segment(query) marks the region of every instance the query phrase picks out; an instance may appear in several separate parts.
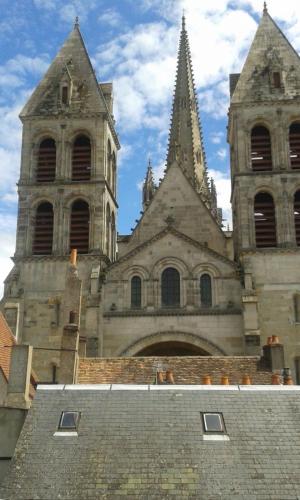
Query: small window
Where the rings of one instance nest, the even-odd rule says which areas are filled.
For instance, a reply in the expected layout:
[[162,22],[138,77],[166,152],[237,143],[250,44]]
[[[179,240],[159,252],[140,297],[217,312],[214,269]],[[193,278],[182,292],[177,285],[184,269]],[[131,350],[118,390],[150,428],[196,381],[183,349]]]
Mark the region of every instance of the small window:
[[78,425],[80,416],[80,412],[76,411],[63,411],[61,415],[60,421],[59,424],[59,430],[77,430]]
[[131,281],[131,308],[141,308],[141,278],[138,276],[134,276]]
[[281,86],[281,81],[280,72],[274,72],[273,75],[273,83],[275,88],[280,88]]
[[203,413],[202,415],[204,431],[207,432],[220,433],[224,433],[225,431],[225,427],[224,423],[223,416],[221,413]]

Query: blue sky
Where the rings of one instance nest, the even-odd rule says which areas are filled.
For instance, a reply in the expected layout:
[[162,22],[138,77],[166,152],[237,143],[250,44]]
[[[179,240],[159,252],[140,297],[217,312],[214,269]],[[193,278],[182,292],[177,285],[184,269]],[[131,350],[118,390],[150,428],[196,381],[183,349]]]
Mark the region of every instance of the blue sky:
[[[230,222],[230,202],[229,162],[226,135],[228,100],[228,73],[240,72],[254,35],[263,5],[262,1],[248,0],[0,0],[0,188],[0,226],[2,234],[2,243],[0,251],[0,282],[6,276],[11,266],[9,258],[14,252],[17,204],[16,183],[19,177],[21,137],[21,127],[18,114],[72,28],[75,17],[79,16],[80,28],[99,80],[114,82],[116,125],[122,147],[118,163],[118,198],[119,204],[118,229],[121,234],[129,233],[141,211],[141,186],[149,158],[151,158],[157,180],[162,177],[166,155],[173,89],[175,81],[176,60],[182,10],[185,9],[205,143],[209,169],[216,181],[219,201],[224,210],[225,218]],[[269,11],[296,48],[300,51],[300,5],[298,0],[269,0],[268,5]]]

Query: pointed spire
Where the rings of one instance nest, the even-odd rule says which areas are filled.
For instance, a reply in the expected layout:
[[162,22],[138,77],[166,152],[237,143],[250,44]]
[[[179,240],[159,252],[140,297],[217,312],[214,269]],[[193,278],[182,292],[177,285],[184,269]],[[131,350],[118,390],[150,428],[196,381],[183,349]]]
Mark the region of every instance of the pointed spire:
[[154,195],[155,189],[156,191],[156,186],[154,180],[153,171],[150,157],[149,157],[147,170],[146,175],[143,186],[143,209],[145,210],[150,203]]
[[206,162],[200,120],[199,122],[197,97],[194,83],[193,72],[189,44],[185,21],[185,16],[183,12],[182,19],[182,25],[177,62],[177,70],[169,140],[169,144],[167,158],[167,169],[176,160],[198,192],[209,192],[207,181],[205,177],[205,168]]
[[74,25],[74,29],[77,28],[79,28],[79,18],[80,17],[76,16]]

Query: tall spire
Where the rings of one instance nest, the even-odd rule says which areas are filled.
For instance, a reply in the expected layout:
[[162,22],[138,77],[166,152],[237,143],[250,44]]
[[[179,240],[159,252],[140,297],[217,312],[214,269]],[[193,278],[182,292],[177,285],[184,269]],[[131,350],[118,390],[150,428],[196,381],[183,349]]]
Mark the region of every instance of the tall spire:
[[143,209],[145,210],[150,203],[154,195],[156,188],[154,181],[153,172],[151,163],[151,159],[149,158],[147,171],[143,186]]
[[175,159],[179,164],[198,192],[202,193],[205,202],[208,202],[209,194],[209,189],[205,173],[206,169],[206,162],[202,136],[201,125],[199,120],[197,98],[194,84],[191,58],[184,13],[183,13],[177,64],[177,70],[169,141],[169,145],[167,159],[167,168],[169,168]]

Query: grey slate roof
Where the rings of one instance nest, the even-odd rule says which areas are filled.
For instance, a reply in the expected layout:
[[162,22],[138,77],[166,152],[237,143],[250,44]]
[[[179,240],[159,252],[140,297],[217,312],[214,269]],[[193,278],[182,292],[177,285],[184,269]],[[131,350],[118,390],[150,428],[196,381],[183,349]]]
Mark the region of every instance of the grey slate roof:
[[[24,426],[16,451],[12,468],[0,493],[0,499],[81,499],[115,499],[122,498],[155,499],[184,498],[202,500],[260,500],[295,500],[300,498],[300,387],[249,387],[159,386],[94,386],[80,386],[52,387],[38,391]],[[229,441],[204,441],[200,412],[223,412]],[[81,410],[78,437],[54,437],[62,410]]]

